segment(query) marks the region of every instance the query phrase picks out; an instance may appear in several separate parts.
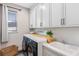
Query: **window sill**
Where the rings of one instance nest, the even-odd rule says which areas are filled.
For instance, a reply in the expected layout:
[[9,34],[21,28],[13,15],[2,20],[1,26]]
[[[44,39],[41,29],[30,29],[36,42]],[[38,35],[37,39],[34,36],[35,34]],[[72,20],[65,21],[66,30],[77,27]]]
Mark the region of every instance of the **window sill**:
[[8,33],[19,33],[16,31],[8,31]]

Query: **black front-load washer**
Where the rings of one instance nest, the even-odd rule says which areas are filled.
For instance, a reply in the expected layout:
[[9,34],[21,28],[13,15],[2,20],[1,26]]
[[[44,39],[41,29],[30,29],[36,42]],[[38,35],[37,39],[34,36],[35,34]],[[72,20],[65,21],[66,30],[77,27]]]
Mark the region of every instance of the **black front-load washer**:
[[22,46],[22,50],[24,55],[27,55],[26,51],[27,53],[27,45],[28,47],[27,43],[28,39],[25,38],[27,37],[23,37]]
[[38,43],[29,38],[24,36],[23,39],[22,46],[23,54],[27,56],[37,56],[38,54]]

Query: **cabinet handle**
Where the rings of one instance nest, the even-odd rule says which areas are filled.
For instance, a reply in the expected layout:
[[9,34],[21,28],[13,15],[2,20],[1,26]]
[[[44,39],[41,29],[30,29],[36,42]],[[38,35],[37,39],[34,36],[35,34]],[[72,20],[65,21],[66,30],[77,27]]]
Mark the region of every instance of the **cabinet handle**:
[[40,22],[40,26],[42,26],[42,22]]
[[62,26],[62,17],[61,19],[61,23],[60,23]]
[[65,25],[65,18],[63,18],[63,25]]
[[63,25],[65,25],[65,18],[63,18]]
[[33,26],[32,24],[31,27]]
[[63,18],[61,18],[61,25],[65,25],[65,19]]

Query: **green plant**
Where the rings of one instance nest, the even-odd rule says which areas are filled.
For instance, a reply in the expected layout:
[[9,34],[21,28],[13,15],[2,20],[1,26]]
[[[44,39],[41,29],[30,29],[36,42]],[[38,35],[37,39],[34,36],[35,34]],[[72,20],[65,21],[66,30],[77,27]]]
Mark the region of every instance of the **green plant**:
[[50,36],[54,35],[53,34],[51,31],[47,31],[46,34]]

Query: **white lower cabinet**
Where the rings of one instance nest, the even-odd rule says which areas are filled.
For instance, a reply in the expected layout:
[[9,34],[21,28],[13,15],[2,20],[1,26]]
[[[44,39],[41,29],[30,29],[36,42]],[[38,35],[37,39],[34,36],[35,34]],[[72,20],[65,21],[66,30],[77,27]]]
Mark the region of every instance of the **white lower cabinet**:
[[46,48],[43,48],[43,56],[56,56],[56,54],[55,54],[50,50]]
[[43,46],[43,48],[42,55],[45,56],[63,56],[59,53],[57,53],[57,52],[52,50],[48,48]]

